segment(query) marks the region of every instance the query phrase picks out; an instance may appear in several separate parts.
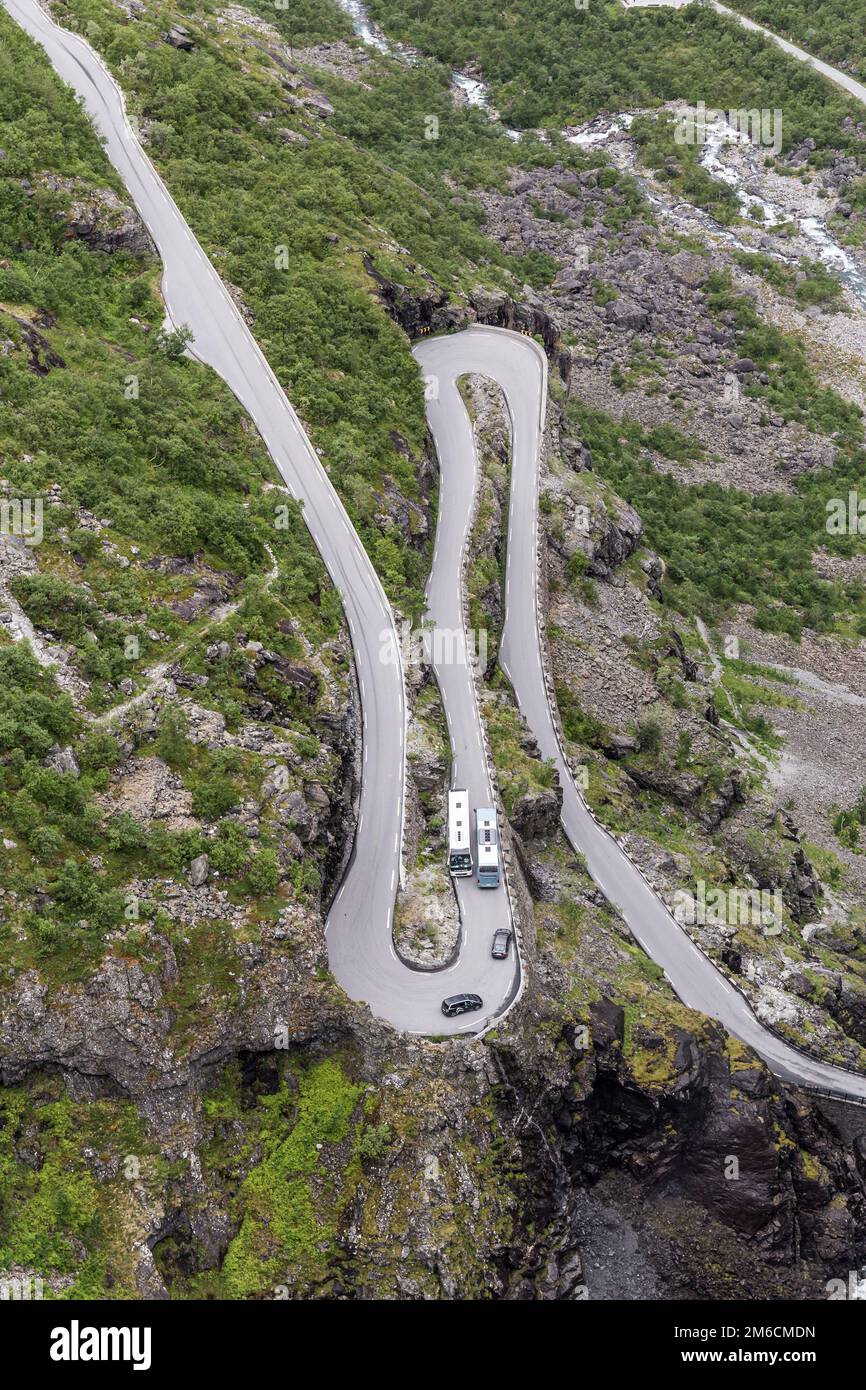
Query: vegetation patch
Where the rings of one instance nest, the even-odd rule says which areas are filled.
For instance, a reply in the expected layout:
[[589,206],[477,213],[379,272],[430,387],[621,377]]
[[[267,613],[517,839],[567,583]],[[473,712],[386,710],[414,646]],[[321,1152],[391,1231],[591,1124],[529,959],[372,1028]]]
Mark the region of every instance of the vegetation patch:
[[[649,433],[633,420],[618,420],[572,401],[568,418],[592,450],[595,470],[643,517],[646,542],[664,557],[668,569],[662,586],[667,603],[689,617],[696,613],[711,623],[734,611],[738,605],[752,605],[756,627],[798,638],[804,626],[823,632],[866,631],[866,590],[860,580],[833,582],[818,577],[811,556],[821,545],[839,555],[857,554],[863,544],[857,536],[827,536],[826,498],[847,495],[847,489],[866,488],[866,454],[861,448],[838,449],[834,468],[801,476],[793,493],[752,494],[713,482],[686,484],[656,469],[649,455]],[[848,406],[839,415],[839,420],[848,419]],[[803,386],[805,401],[811,388]]]
[[[100,1101],[76,1104],[65,1093],[60,1078],[33,1077],[22,1085],[0,1090],[0,1273],[13,1268],[26,1269],[43,1281],[43,1298],[80,1299],[135,1298],[134,1263],[129,1246],[131,1238],[144,1239],[143,1212],[135,1196],[136,1185],[152,1193],[165,1175],[166,1167],[142,1132],[140,1119],[132,1103]],[[135,1207],[140,1229],[135,1230]]]

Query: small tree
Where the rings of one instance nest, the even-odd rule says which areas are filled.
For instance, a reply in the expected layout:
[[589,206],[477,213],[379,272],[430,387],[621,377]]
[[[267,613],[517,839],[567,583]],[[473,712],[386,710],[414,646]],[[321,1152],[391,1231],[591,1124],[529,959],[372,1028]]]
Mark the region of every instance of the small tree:
[[375,1125],[367,1125],[364,1129],[358,1144],[358,1153],[362,1160],[367,1159],[375,1162],[381,1159],[393,1141],[393,1133],[387,1122]]
[[117,739],[107,731],[97,729],[88,733],[80,745],[78,752],[78,760],[81,768],[87,771],[96,771],[112,766],[120,760],[121,750]]
[[216,838],[210,842],[210,857],[212,866],[221,874],[229,877],[238,874],[243,868],[249,854],[249,840],[245,828],[235,821],[225,820],[218,825]]
[[157,349],[172,361],[177,361],[181,359],[194,338],[192,330],[185,324],[174,330],[160,330],[155,339]]
[[647,753],[654,756],[659,754],[663,746],[663,731],[659,720],[653,716],[649,716],[638,725],[637,731],[639,751],[643,753]]
[[162,716],[156,740],[156,751],[171,767],[185,767],[189,764],[192,753],[192,745],[187,736],[189,725],[185,714],[177,708],[168,707]]
[[195,788],[192,795],[192,809],[194,814],[208,820],[217,820],[223,817],[237,805],[240,798],[238,790],[230,778],[224,775],[211,773],[207,780],[199,783]]

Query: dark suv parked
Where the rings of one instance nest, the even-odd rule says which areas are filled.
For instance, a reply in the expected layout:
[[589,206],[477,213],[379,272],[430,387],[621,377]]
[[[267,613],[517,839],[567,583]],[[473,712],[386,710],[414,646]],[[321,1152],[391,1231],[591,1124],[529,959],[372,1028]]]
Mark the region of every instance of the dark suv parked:
[[477,1010],[483,1007],[483,1000],[478,994],[466,993],[448,997],[442,1001],[441,1009],[443,1014],[450,1017]]

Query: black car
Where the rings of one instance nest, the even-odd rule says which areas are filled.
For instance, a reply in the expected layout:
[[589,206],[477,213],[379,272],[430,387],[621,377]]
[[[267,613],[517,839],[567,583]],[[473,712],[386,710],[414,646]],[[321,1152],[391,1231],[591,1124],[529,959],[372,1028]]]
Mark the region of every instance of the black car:
[[504,959],[508,956],[509,952],[512,934],[510,929],[501,928],[496,930],[493,937],[492,948],[491,954],[494,959]]
[[443,1014],[448,1017],[452,1017],[483,1008],[483,1000],[479,995],[471,993],[465,994],[459,994],[445,998],[442,1002],[441,1009]]

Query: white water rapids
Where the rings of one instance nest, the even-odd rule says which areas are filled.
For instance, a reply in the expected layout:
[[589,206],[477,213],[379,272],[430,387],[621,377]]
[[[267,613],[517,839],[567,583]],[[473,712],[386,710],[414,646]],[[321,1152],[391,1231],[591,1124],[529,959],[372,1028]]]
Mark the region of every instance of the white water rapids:
[[[727,144],[749,144],[749,137],[721,116],[709,124],[700,163],[708,173],[731,188],[736,194],[742,215],[754,224],[756,207],[761,209],[760,226],[768,231],[787,223],[793,223],[801,235],[814,249],[814,257],[841,281],[866,308],[866,272],[831,234],[824,221],[814,216],[797,217],[767,198],[747,191],[741,173],[723,160],[722,153]],[[351,17],[356,36],[379,52],[411,62],[412,52],[391,44],[381,29],[370,19],[362,0],[337,0],[341,8]],[[621,113],[605,124],[593,122],[586,128],[567,133],[567,141],[583,148],[598,146],[628,130],[634,118],[633,113]],[[462,94],[468,105],[487,111],[495,118],[485,82],[455,70],[451,75],[452,83]],[[689,205],[688,221],[699,221],[740,251],[755,250],[708,214]],[[651,205],[677,221],[677,209],[662,209],[660,199],[644,185],[644,190]],[[768,252],[781,261],[796,264],[798,258],[780,249]],[[510,139],[519,140],[523,132],[503,127]]]

